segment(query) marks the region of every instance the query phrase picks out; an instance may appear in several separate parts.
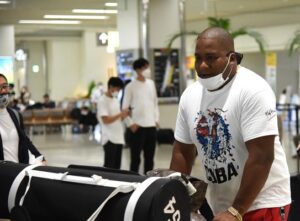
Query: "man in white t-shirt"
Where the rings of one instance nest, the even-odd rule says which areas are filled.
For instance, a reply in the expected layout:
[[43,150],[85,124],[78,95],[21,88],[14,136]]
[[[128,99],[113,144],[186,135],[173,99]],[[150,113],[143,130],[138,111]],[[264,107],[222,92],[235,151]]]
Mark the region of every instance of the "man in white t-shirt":
[[101,142],[104,148],[104,154],[105,152],[104,161],[104,167],[107,167],[116,169],[120,169],[121,165],[122,148],[124,144],[124,131],[122,121],[125,118],[129,115],[129,110],[125,109],[121,111],[120,103],[118,99],[117,99],[119,91],[123,88],[123,83],[121,79],[117,77],[111,77],[108,82],[108,89],[106,93],[100,97],[97,107],[97,115],[98,119],[101,123],[102,129],[102,137]]
[[291,200],[290,193],[290,177],[285,155],[278,137],[276,106],[276,101],[272,90],[265,80],[253,72],[238,65],[241,59],[240,54],[235,52],[233,40],[228,32],[220,28],[208,28],[198,35],[195,53],[195,68],[198,74],[199,80],[187,88],[181,96],[177,118],[175,133],[175,140],[170,169],[189,174],[192,169],[192,163],[197,151],[201,160],[208,184],[208,192],[207,197],[215,216],[213,221],[248,221],[265,220],[280,221],[287,220]]
[[144,173],[153,169],[156,143],[156,127],[158,124],[159,118],[158,103],[156,89],[153,80],[149,79],[151,75],[151,71],[149,67],[149,63],[145,58],[141,58],[134,61],[133,68],[136,72],[137,75],[135,80],[131,81],[126,87],[124,94],[123,105],[122,103],[123,108],[131,108],[131,118],[127,121],[127,125],[130,128],[129,133],[130,140],[129,144],[131,153],[130,171],[139,172],[140,155],[143,150],[144,160]]

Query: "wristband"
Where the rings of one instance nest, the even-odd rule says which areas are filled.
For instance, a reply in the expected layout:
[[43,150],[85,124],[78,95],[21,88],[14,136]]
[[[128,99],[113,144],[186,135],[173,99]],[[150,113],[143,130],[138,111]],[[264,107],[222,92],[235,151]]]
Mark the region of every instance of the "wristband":
[[232,215],[238,219],[236,220],[243,221],[243,219],[241,215],[238,211],[239,210],[237,210],[233,207],[232,206],[228,208],[227,211]]

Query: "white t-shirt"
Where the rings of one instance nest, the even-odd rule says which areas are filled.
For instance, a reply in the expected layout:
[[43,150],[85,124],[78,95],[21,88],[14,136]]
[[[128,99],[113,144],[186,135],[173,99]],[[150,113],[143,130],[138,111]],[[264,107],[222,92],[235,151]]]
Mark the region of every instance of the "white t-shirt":
[[101,96],[98,102],[97,109],[97,115],[98,119],[101,123],[102,137],[101,141],[102,145],[103,145],[109,141],[115,144],[123,144],[125,143],[124,138],[124,132],[123,125],[121,119],[117,119],[117,120],[109,124],[104,124],[102,120],[103,115],[104,116],[112,116],[117,114],[121,112],[120,105],[118,99],[112,97],[108,97],[105,93],[103,96]]
[[138,80],[134,80],[127,85],[125,89],[124,97],[123,102],[123,108],[131,107],[132,111],[131,118],[133,122],[127,123],[129,125],[135,123],[142,127],[155,127],[159,120],[158,100],[157,99],[156,89],[153,80],[145,78],[147,79],[143,82]]
[[[203,168],[206,172],[206,179],[209,184],[208,197],[209,201],[214,213],[224,211],[231,206],[239,188],[244,168],[245,161],[247,160],[248,153],[245,142],[252,139],[268,135],[278,135],[277,120],[276,113],[276,101],[272,90],[265,80],[253,72],[245,68],[239,66],[236,76],[226,85],[221,89],[214,92],[210,92],[203,88],[199,82],[196,82],[187,88],[182,95],[180,101],[175,132],[175,137],[179,142],[196,145]],[[284,151],[279,141],[278,136],[276,136],[274,147],[275,151],[274,160],[267,180],[263,188],[248,211],[264,208],[276,207],[285,205],[291,203],[290,192],[290,176]]]
[[17,130],[6,108],[4,109],[0,109],[0,132],[2,141],[4,157],[4,160],[10,161],[18,163],[19,161],[18,156],[18,152],[19,138]]

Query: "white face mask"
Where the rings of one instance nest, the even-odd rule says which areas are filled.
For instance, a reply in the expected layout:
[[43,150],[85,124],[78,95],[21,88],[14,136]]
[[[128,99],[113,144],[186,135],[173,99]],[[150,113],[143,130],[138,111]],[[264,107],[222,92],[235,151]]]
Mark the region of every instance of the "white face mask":
[[114,91],[113,93],[112,91],[112,96],[115,98],[117,98],[119,93],[119,91]]
[[88,115],[88,111],[86,110],[82,110],[81,113],[81,115],[87,116]]
[[1,95],[0,96],[0,108],[2,109],[6,108],[8,104],[10,99],[9,98],[9,94],[3,94]]
[[225,80],[223,77],[223,75],[227,68],[229,64],[231,55],[230,53],[228,60],[228,61],[225,67],[222,72],[217,75],[214,76],[209,78],[198,78],[199,82],[203,85],[202,86],[208,90],[214,90],[219,88],[227,82],[231,74],[233,66],[232,68],[231,66],[231,70]]
[[150,68],[148,68],[144,70],[144,71],[140,74],[146,78],[151,78],[151,72]]

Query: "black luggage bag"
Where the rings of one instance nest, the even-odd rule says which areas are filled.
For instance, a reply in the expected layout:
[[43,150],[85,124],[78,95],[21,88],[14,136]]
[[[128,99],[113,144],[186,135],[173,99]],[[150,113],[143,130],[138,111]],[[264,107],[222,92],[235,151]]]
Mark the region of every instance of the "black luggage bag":
[[291,195],[292,201],[289,214],[288,221],[299,221],[300,213],[300,175],[294,175],[296,176],[291,176],[291,181],[290,179],[291,185]]
[[300,136],[299,134],[295,136],[294,137],[293,139],[297,154],[296,156],[297,158],[297,174],[291,176],[290,180],[291,192],[291,196],[292,202],[290,208],[289,214],[288,221],[297,221],[299,220],[300,208],[300,170],[300,150],[298,146],[300,140]]
[[159,129],[157,132],[157,143],[160,144],[171,144],[171,145],[173,144],[175,139],[174,137],[174,133],[173,129]]
[[43,166],[36,167],[23,164],[18,164],[4,161],[0,161],[0,218],[9,218],[13,221],[77,221],[90,220],[113,221],[152,221],[173,220],[190,221],[189,197],[185,187],[178,179],[147,177],[134,174],[124,173],[115,170],[109,171],[94,170],[75,168],[66,168]]

